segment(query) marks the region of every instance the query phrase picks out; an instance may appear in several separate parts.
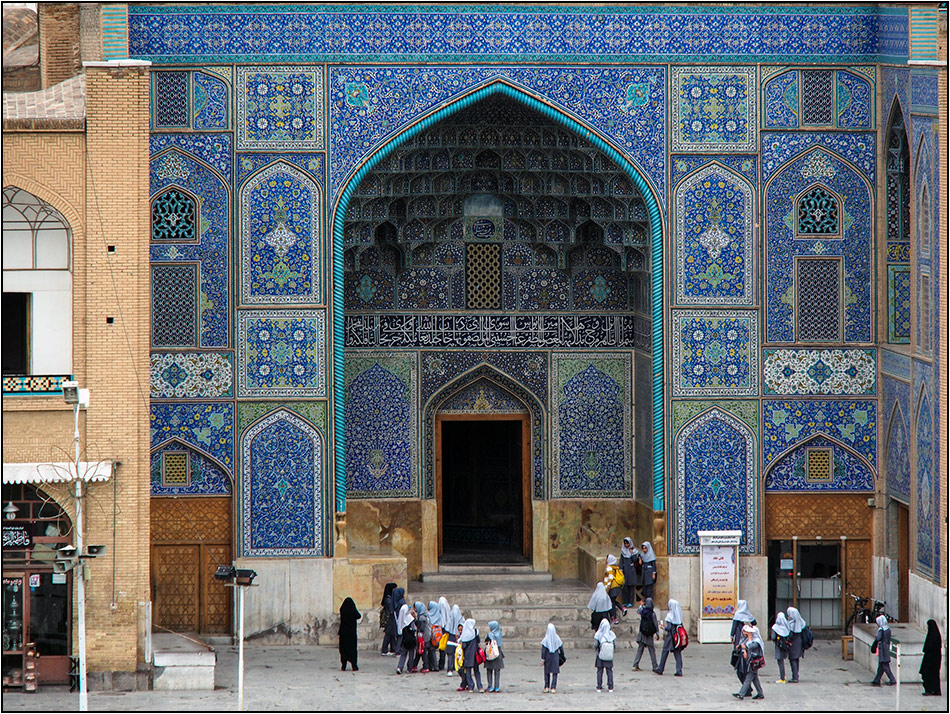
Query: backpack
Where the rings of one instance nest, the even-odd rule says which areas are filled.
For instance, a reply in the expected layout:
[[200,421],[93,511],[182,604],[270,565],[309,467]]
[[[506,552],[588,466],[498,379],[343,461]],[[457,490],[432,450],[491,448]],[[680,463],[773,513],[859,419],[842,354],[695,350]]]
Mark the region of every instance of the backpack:
[[750,666],[753,671],[758,671],[765,667],[766,663],[766,659],[763,654],[755,657],[750,660]]
[[775,634],[775,639],[776,645],[784,652],[788,652],[790,645],[788,637]]
[[655,622],[655,617],[651,616],[642,615],[641,618],[639,632],[646,637],[653,637],[657,632],[657,628]]
[[485,663],[486,659],[486,654],[484,648],[478,647],[476,651],[475,661],[477,666]]
[[431,625],[431,642],[433,647],[439,648],[443,635],[443,631],[441,626],[437,625]]
[[674,649],[681,650],[685,649],[689,644],[688,634],[684,626],[679,624],[673,634],[673,641]]
[[489,639],[486,645],[485,652],[485,657],[488,661],[492,661],[496,659],[500,656],[500,650],[497,644],[493,639]]
[[454,658],[455,670],[458,671],[462,669],[464,665],[464,652],[461,643],[457,643],[455,650],[455,656]]
[[804,651],[811,648],[814,642],[814,636],[809,627],[807,625],[802,629],[801,633],[802,645]]
[[598,655],[600,660],[604,662],[613,661],[614,657],[614,642],[601,642]]

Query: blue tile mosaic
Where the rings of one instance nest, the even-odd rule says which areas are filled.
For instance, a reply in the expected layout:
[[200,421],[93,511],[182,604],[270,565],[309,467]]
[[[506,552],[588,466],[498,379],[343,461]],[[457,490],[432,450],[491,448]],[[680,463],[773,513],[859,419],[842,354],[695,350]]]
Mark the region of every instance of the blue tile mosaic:
[[[765,191],[767,249],[769,257],[766,274],[766,333],[768,342],[794,342],[796,337],[793,317],[796,313],[795,265],[797,257],[836,256],[844,260],[844,342],[869,342],[872,338],[871,320],[870,267],[872,242],[871,187],[850,165],[822,148],[815,148],[797,157],[768,182]],[[815,184],[824,187],[840,198],[839,211],[840,238],[821,236],[801,236],[797,222],[798,197]],[[873,151],[873,141],[866,147]],[[818,144],[827,143],[816,138]]]
[[228,398],[233,396],[233,376],[232,357],[231,353],[211,352],[180,352],[166,353],[152,352],[150,358],[150,399],[217,398]]
[[[811,438],[778,459],[767,472],[765,479],[765,491],[772,492],[874,492],[874,474],[867,462],[835,440],[819,435]],[[806,467],[807,453],[811,449],[831,450],[830,480],[809,480]]]
[[815,147],[822,147],[851,163],[872,185],[876,180],[876,139],[874,133],[862,132],[769,132],[762,137],[762,182],[766,184],[780,168],[786,170],[785,165],[793,158]]
[[877,470],[877,400],[804,400],[782,401],[767,400],[763,402],[763,432],[764,465],[768,467],[790,448],[817,434],[823,434],[850,448]]
[[560,270],[538,268],[522,271],[519,280],[519,296],[522,309],[529,310],[565,310],[570,309],[571,286],[568,277]]
[[418,397],[418,378],[415,355],[390,353],[347,353],[345,365],[345,421],[347,488],[347,497],[411,497],[417,493],[418,473],[417,439]]
[[741,530],[740,553],[756,553],[758,498],[756,475],[755,435],[746,423],[715,406],[696,417],[681,429],[675,438],[675,468],[677,553],[699,553],[699,530]]
[[279,409],[254,424],[242,435],[241,447],[242,501],[242,556],[247,557],[299,556],[321,556],[328,555],[323,535],[327,495],[324,485],[325,441],[323,435],[307,421],[287,410]]
[[859,129],[871,129],[873,120],[873,100],[872,83],[866,79],[854,73],[842,70],[836,72],[837,83],[836,94],[836,106],[837,124],[838,128]]
[[937,114],[939,105],[939,81],[936,73],[926,73],[922,70],[915,68],[911,73],[910,82],[911,110],[917,112],[924,112],[930,114]]
[[881,359],[880,363],[882,372],[889,375],[895,376],[909,382],[911,378],[911,359],[906,355],[883,348],[880,352]]
[[174,147],[203,161],[217,171],[229,186],[232,176],[233,141],[230,133],[215,133],[211,134],[191,133],[178,134],[174,133],[156,133],[149,137],[150,156],[153,157],[169,148]]
[[764,127],[769,128],[797,128],[799,124],[799,70],[789,70],[767,79],[763,77],[764,93]]
[[753,226],[755,222],[755,202],[752,186],[725,167],[714,163],[685,178],[674,190],[675,231],[674,239],[676,254],[675,273],[676,301],[683,304],[726,305],[752,305],[754,300],[753,281]]
[[399,308],[410,310],[426,310],[445,309],[449,308],[449,293],[448,276],[442,270],[426,268],[415,268],[406,271],[399,276],[396,289]]
[[[422,72],[410,67],[342,67],[332,69],[329,78],[331,154],[334,158],[330,173],[331,195],[336,196],[355,167],[388,137],[392,137],[411,122],[439,107],[494,81],[503,81],[523,89],[531,96],[538,95],[567,115],[597,130],[634,164],[642,169],[644,176],[662,196],[665,191],[665,128],[666,72],[664,68],[589,68],[428,67]],[[632,86],[638,88],[629,99],[623,88]],[[356,86],[360,87],[358,100],[354,101],[351,93]]]
[[884,9],[873,6],[797,8],[794,14],[780,8],[770,9],[738,7],[695,8],[655,7],[618,8],[506,7],[469,9],[381,7],[351,9],[334,7],[332,12],[288,6],[279,10],[272,6],[129,6],[129,56],[159,62],[206,61],[330,61],[370,57],[378,61],[497,60],[511,59],[530,60],[632,61],[655,60],[680,61],[766,61],[773,56],[805,62],[872,62],[878,53],[897,58],[907,57],[907,17],[905,8]]
[[753,151],[757,149],[756,71],[754,67],[714,67],[694,68],[674,67],[671,71],[671,130],[673,151]]
[[238,397],[326,397],[326,313],[319,310],[256,310],[238,312]]
[[527,412],[525,405],[486,379],[475,383],[455,394],[442,404],[439,411],[443,414],[515,414]]
[[230,470],[233,463],[234,437],[234,407],[232,403],[224,402],[190,402],[186,403],[151,403],[150,408],[150,443],[153,450],[174,438],[209,456],[224,468]]
[[[204,454],[194,450],[176,439],[172,439],[151,452],[150,475],[150,492],[152,496],[229,496],[232,492],[231,481],[228,473]],[[167,452],[186,452],[188,461],[189,481],[187,486],[162,485],[162,454]]]
[[321,216],[323,209],[319,187],[309,176],[291,165],[278,161],[261,170],[245,182],[240,192],[241,260],[241,302],[245,304],[318,304],[323,302],[322,276],[324,245]]
[[553,353],[552,358],[552,448],[553,497],[628,497],[632,495],[632,446],[631,442],[632,366],[630,354],[580,353]]
[[325,147],[324,132],[324,78],[322,69],[306,67],[255,66],[237,68],[237,105],[236,124],[238,149],[289,150],[319,150]]
[[228,128],[229,104],[228,85],[219,78],[200,72],[194,72],[193,77],[193,99],[192,108],[193,116],[192,120],[195,130],[223,130]]
[[229,193],[226,185],[217,174],[201,161],[177,148],[173,148],[152,157],[150,167],[150,191],[153,196],[172,186],[183,189],[198,199],[198,242],[153,244],[150,248],[150,261],[163,263],[184,262],[200,264],[200,292],[198,304],[200,347],[227,347],[229,343],[229,309],[228,292],[229,270]]
[[910,386],[907,382],[882,375],[881,402],[882,413],[889,416],[884,432],[885,444],[882,456],[885,464],[886,486],[888,495],[901,501],[906,504],[910,504],[911,486],[911,460],[910,456],[911,443],[910,439],[911,429],[909,418],[913,412],[910,396]]
[[865,396],[874,394],[877,371],[874,349],[832,350],[812,350],[768,349],[763,351],[763,394],[814,395],[823,394]]
[[933,573],[936,561],[935,554],[935,530],[937,526],[939,507],[939,491],[935,488],[937,481],[934,465],[934,421],[929,390],[925,387],[921,392],[917,403],[914,434],[915,434],[916,514],[916,565],[927,573]]
[[237,185],[242,185],[252,175],[264,167],[276,162],[280,162],[300,169],[305,173],[309,175],[312,180],[322,187],[324,185],[325,159],[325,154],[301,153],[277,153],[255,152],[253,153],[240,153],[236,154]]
[[757,313],[752,311],[700,310],[675,310],[672,317],[673,323],[672,396],[758,396],[758,324]]
[[910,266],[887,265],[888,313],[888,343],[905,344],[910,343],[911,329],[911,297],[912,283]]

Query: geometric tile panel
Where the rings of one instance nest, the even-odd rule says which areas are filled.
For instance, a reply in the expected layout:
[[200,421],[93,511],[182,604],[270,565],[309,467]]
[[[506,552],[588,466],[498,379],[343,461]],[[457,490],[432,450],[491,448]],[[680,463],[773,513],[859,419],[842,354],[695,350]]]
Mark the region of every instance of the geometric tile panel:
[[[765,491],[772,492],[874,492],[874,474],[865,461],[833,439],[819,435],[809,439],[781,457],[769,470],[765,479]],[[824,470],[831,473],[827,480],[814,480],[814,473],[809,473],[809,467],[814,468],[814,456],[819,455],[823,456],[827,453],[831,453],[831,461]],[[806,463],[812,457],[812,463]]]
[[318,398],[326,396],[326,313],[320,310],[255,310],[238,313],[238,397],[305,397]]
[[188,109],[189,72],[175,72],[156,72],[154,76],[153,101],[155,109],[155,125],[159,127],[189,127]]
[[322,204],[320,191],[316,183],[301,171],[282,161],[264,168],[245,183],[241,191],[241,256],[242,262],[241,299],[243,304],[310,304],[322,302],[321,274],[323,249],[322,228]]
[[672,370],[674,396],[757,396],[759,379],[757,313],[753,311],[699,310],[678,310],[673,312],[673,347]]
[[198,264],[158,264],[151,267],[152,327],[151,343],[157,347],[197,347]]
[[742,420],[715,406],[689,422],[677,435],[675,441],[676,535],[678,553],[698,553],[699,547],[698,530],[742,530],[740,550],[749,554],[756,551],[758,499],[755,437],[752,429]]
[[241,437],[242,502],[241,506],[243,555],[247,557],[290,556],[325,556],[323,537],[324,511],[327,496],[324,486],[324,436],[298,415],[279,408],[252,426]]
[[768,349],[763,351],[763,393],[768,394],[808,395],[817,394],[852,395],[861,396],[874,394],[876,375],[875,351],[871,349],[829,350],[814,350]]
[[910,266],[887,265],[887,274],[888,302],[888,343],[905,344],[910,343],[911,321],[911,275]]
[[833,78],[833,72],[829,70],[806,70],[802,72],[801,93],[801,117],[803,125],[833,125],[834,119],[832,104],[834,99]]
[[344,423],[346,452],[346,485],[348,497],[410,497],[415,493],[414,484],[417,474],[417,419],[418,413],[416,356],[412,354],[378,353],[348,353],[345,357]]
[[234,405],[228,402],[189,402],[185,403],[151,402],[150,407],[150,444],[153,449],[172,440],[183,443],[195,450],[208,455],[220,466],[228,470],[232,469],[233,457],[234,419]]
[[238,132],[237,145],[238,150],[251,149],[279,150],[284,149],[320,150],[324,148],[323,69],[300,67],[239,67],[237,82],[238,107],[236,124]]
[[672,90],[671,123],[673,151],[753,151],[757,149],[756,113],[756,71],[754,67],[714,67],[692,68],[674,67],[671,71]]
[[882,379],[882,414],[887,415],[888,423],[883,425],[885,442],[882,456],[885,462],[886,484],[888,495],[897,498],[907,505],[910,501],[911,483],[911,464],[910,460],[911,438],[911,426],[907,416],[911,414],[909,383],[891,378],[885,375]]
[[152,352],[151,357],[150,397],[154,399],[197,398],[220,398],[233,396],[232,383],[232,366],[230,353],[209,352],[193,353],[189,352],[161,353]]
[[[228,473],[204,454],[192,449],[173,439],[151,453],[151,496],[173,496],[181,495],[198,496],[231,495],[231,481]],[[162,457],[165,452],[183,452],[188,460],[189,484],[181,486],[163,484],[162,475]]]
[[763,404],[763,446],[764,466],[768,467],[790,448],[815,435],[822,434],[842,444],[855,452],[869,463],[873,469],[877,469],[877,400],[765,400]]
[[731,171],[713,163],[684,180],[675,190],[676,299],[681,303],[747,305],[753,304],[753,244],[754,201],[752,187]]
[[797,263],[797,341],[818,341],[835,342],[840,341],[840,311],[841,291],[840,260],[819,260],[802,258]]
[[925,388],[918,401],[915,423],[916,455],[916,486],[915,490],[917,539],[916,546],[916,564],[927,573],[933,573],[935,566],[935,528],[939,527],[939,491],[936,487],[937,479],[934,467],[934,420],[929,395]]
[[554,408],[552,415],[553,472],[555,485],[555,496],[584,497],[628,497],[632,494],[631,354],[589,353],[554,353],[552,357]]

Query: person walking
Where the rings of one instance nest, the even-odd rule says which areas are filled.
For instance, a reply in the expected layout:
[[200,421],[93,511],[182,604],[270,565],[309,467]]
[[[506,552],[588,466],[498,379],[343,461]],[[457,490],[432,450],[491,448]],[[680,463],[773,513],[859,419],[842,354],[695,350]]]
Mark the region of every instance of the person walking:
[[641,594],[643,598],[652,598],[654,594],[654,588],[657,577],[656,562],[656,556],[650,542],[644,541],[641,545],[641,573],[640,578]]
[[634,602],[639,599],[638,595],[639,585],[639,577],[642,567],[640,554],[630,537],[624,537],[622,544],[619,562],[624,578],[624,583],[621,588],[624,607],[628,608],[632,607]]
[[341,663],[341,671],[345,671],[348,661],[354,672],[359,670],[358,663],[357,632],[357,623],[362,616],[351,597],[346,597],[340,607],[339,612],[340,617],[338,645]]
[[564,658],[563,643],[557,632],[554,623],[548,623],[545,637],[541,643],[541,658],[544,668],[544,693],[556,693],[557,682],[561,663]]
[[758,628],[750,624],[745,624],[742,629],[743,637],[740,646],[740,659],[743,663],[744,674],[742,687],[733,696],[740,700],[744,699],[750,693],[754,685],[757,694],[752,699],[764,699],[764,695],[757,671],[765,664],[764,651],[764,644],[759,633]]
[[603,582],[598,582],[587,606],[591,611],[591,628],[594,632],[598,630],[600,623],[603,619],[611,619],[611,613],[613,605]]
[[775,681],[778,684],[786,684],[785,660],[788,656],[790,632],[789,625],[784,612],[780,612],[776,614],[775,622],[771,628],[772,636],[774,643],[774,653],[779,671],[779,679]]
[[414,619],[414,614],[408,604],[403,602],[398,613],[396,620],[396,625],[398,633],[396,653],[399,657],[396,670],[396,675],[400,674],[405,670],[406,660],[415,650],[416,646],[416,640],[415,633],[413,629]]
[[939,696],[941,692],[940,676],[942,653],[942,639],[936,621],[931,618],[928,622],[928,631],[923,646],[923,657],[919,672],[922,678],[924,689],[923,696]]
[[891,671],[890,664],[891,659],[890,650],[891,635],[886,615],[882,614],[877,617],[875,621],[879,628],[876,634],[874,643],[872,645],[872,653],[876,652],[878,659],[878,665],[875,677],[870,684],[874,686],[881,686],[881,679],[885,673],[888,678],[888,686],[896,684],[896,679]]
[[619,621],[616,615],[618,608],[625,617],[626,609],[621,601],[622,597],[622,587],[624,583],[624,575],[618,564],[617,558],[612,554],[607,556],[605,572],[603,583],[611,601],[611,612],[610,614],[613,624],[617,624]]
[[651,662],[651,668],[655,671],[657,667],[657,662],[654,643],[659,631],[659,627],[652,599],[648,597],[638,610],[641,619],[637,638],[638,648],[633,665],[633,671],[640,671],[639,663],[645,649],[649,651]]
[[736,611],[732,620],[731,635],[733,646],[732,661],[739,679],[740,683],[744,682],[745,673],[740,671],[739,660],[742,654],[740,650],[743,639],[743,627],[747,624],[755,624],[755,620],[750,611],[746,600],[739,599],[737,603]]
[[659,664],[654,670],[655,674],[662,675],[664,671],[666,662],[669,654],[673,654],[676,666],[675,676],[682,676],[682,658],[681,649],[675,646],[675,636],[677,628],[683,624],[683,618],[680,603],[671,598],[668,602],[668,612],[661,627],[664,631],[664,642]]
[[799,683],[799,663],[804,651],[802,632],[807,624],[796,607],[789,607],[787,610],[787,619],[790,632],[788,656],[790,664],[792,678],[787,682],[794,684]]
[[604,673],[606,669],[608,692],[612,692],[614,687],[613,669],[616,635],[610,628],[610,621],[605,619],[600,622],[598,631],[594,636],[596,653],[595,657],[596,679],[596,691],[602,692]]
[[381,602],[380,613],[380,621],[379,625],[383,632],[383,639],[381,649],[381,656],[394,656],[396,649],[396,640],[397,636],[396,625],[396,613],[393,606],[393,592],[397,587],[397,583],[389,582],[385,586]]

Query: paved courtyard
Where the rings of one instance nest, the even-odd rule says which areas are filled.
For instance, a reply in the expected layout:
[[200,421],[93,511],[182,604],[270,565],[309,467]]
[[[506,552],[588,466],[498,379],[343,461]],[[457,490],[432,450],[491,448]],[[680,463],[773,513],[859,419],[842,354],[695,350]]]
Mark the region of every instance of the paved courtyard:
[[[502,677],[502,692],[496,694],[456,693],[457,679],[441,673],[394,675],[395,659],[364,651],[360,654],[360,672],[340,672],[337,650],[332,647],[247,647],[245,693],[247,710],[395,711],[522,710],[625,710],[645,708],[650,710],[855,711],[894,711],[896,687],[869,687],[870,674],[852,661],[842,661],[838,641],[817,641],[803,661],[800,685],[776,685],[776,662],[770,658],[763,677],[766,700],[737,702],[730,694],[738,690],[738,682],[729,665],[729,646],[690,644],[684,655],[684,678],[673,678],[672,661],[662,678],[649,671],[631,672],[634,649],[618,648],[613,693],[596,693],[592,650],[569,650],[556,695],[544,694],[539,653],[515,650],[507,655]],[[90,711],[223,711],[237,708],[237,647],[218,647],[215,692],[90,692]],[[78,697],[63,688],[48,687],[36,694],[4,694],[3,711],[57,711],[77,709]],[[907,666],[901,676],[912,681],[901,686],[901,711],[947,711],[946,682],[943,697],[924,697],[915,666]],[[767,642],[769,656],[773,645]]]

